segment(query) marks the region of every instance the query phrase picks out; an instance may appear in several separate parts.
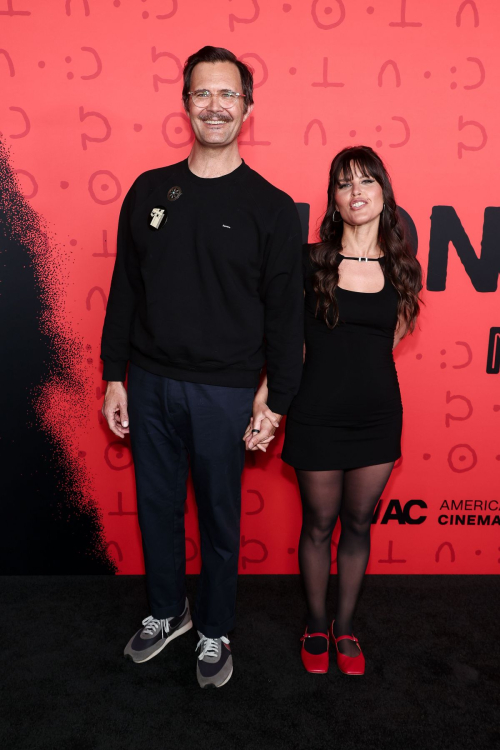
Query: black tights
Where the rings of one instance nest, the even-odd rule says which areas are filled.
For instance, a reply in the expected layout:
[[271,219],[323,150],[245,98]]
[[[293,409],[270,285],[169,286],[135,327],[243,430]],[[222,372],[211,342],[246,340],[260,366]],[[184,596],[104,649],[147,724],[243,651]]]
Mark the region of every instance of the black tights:
[[[331,565],[331,542],[333,530],[340,516],[341,530],[337,553],[338,596],[334,630],[336,636],[353,633],[353,617],[370,552],[370,532],[373,513],[391,473],[394,462],[347,470],[315,471],[296,470],[303,508],[303,521],[299,545],[299,563],[305,589],[308,611],[308,632],[328,632],[326,601]],[[324,640],[319,638],[305,641],[309,651],[324,650]],[[350,654],[352,642],[342,641],[338,648]]]

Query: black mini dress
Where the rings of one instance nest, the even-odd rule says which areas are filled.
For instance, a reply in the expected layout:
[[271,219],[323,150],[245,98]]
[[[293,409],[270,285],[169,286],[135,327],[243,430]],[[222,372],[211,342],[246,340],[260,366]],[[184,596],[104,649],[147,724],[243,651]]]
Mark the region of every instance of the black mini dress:
[[[305,315],[305,334],[306,354],[300,388],[291,405],[287,415],[282,460],[298,469],[314,471],[355,468],[395,461],[401,454],[402,406],[399,385],[393,357],[393,341],[397,320],[398,294],[384,272],[385,286],[377,293],[354,292],[337,287],[335,294],[339,310],[339,322],[332,330],[327,326],[321,314],[315,315],[317,298],[312,285],[313,268],[308,252],[304,251]],[[384,257],[378,261],[384,271]],[[340,263],[344,258],[339,254]]]

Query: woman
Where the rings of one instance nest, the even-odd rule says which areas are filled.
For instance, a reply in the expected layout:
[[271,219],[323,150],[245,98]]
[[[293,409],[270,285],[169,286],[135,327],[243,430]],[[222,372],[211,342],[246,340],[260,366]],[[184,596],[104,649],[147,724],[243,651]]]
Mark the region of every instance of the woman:
[[[338,667],[346,674],[363,675],[366,662],[353,631],[353,618],[370,551],[370,529],[374,511],[401,450],[402,405],[392,350],[402,337],[414,329],[419,310],[421,271],[408,243],[398,213],[389,176],[379,156],[369,147],[344,148],[332,161],[328,191],[328,207],[320,228],[320,242],[304,249],[305,310],[305,360],[301,385],[288,413],[282,459],[295,468],[303,507],[303,522],[299,546],[299,562],[305,588],[308,612],[306,631],[302,638],[301,658],[308,672],[323,673],[328,670],[330,640],[335,643]],[[330,572],[332,534],[338,517],[342,523],[337,553],[338,589],[336,617],[329,627],[326,604]],[[265,382],[255,398],[266,402]],[[252,423],[246,433],[247,446],[252,446]]]

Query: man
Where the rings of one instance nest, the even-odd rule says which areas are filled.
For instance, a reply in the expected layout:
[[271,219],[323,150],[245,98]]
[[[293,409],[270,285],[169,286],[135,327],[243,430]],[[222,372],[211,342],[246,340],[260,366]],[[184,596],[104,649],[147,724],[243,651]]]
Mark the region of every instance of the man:
[[[227,634],[234,626],[240,532],[241,476],[244,459],[243,434],[252,413],[252,404],[261,369],[267,360],[269,395],[267,404],[253,408],[255,439],[264,451],[299,386],[302,364],[302,319],[301,228],[293,200],[250,169],[239,156],[237,136],[253,108],[252,72],[228,50],[207,46],[188,58],[184,70],[183,102],[196,138],[189,158],[177,164],[147,171],[137,178],[124,200],[119,219],[117,255],[102,338],[103,377],[108,383],[102,410],[113,433],[122,437],[130,431],[136,478],[139,522],[142,534],[147,585],[151,614],[126,646],[125,655],[139,663],[152,658],[170,642],[193,626],[184,587],[185,569],[184,509],[189,460],[198,509],[202,563],[193,620],[199,634],[197,672],[199,685],[220,687],[230,679],[233,667]],[[124,383],[128,360],[128,404]]]

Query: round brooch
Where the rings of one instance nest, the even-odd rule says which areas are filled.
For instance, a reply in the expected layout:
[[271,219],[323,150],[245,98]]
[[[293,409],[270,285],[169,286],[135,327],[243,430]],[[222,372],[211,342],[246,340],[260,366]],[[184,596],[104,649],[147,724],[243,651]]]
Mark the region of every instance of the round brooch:
[[175,186],[171,188],[170,188],[167,194],[167,197],[169,201],[174,201],[178,199],[182,194],[182,190],[179,186]]

